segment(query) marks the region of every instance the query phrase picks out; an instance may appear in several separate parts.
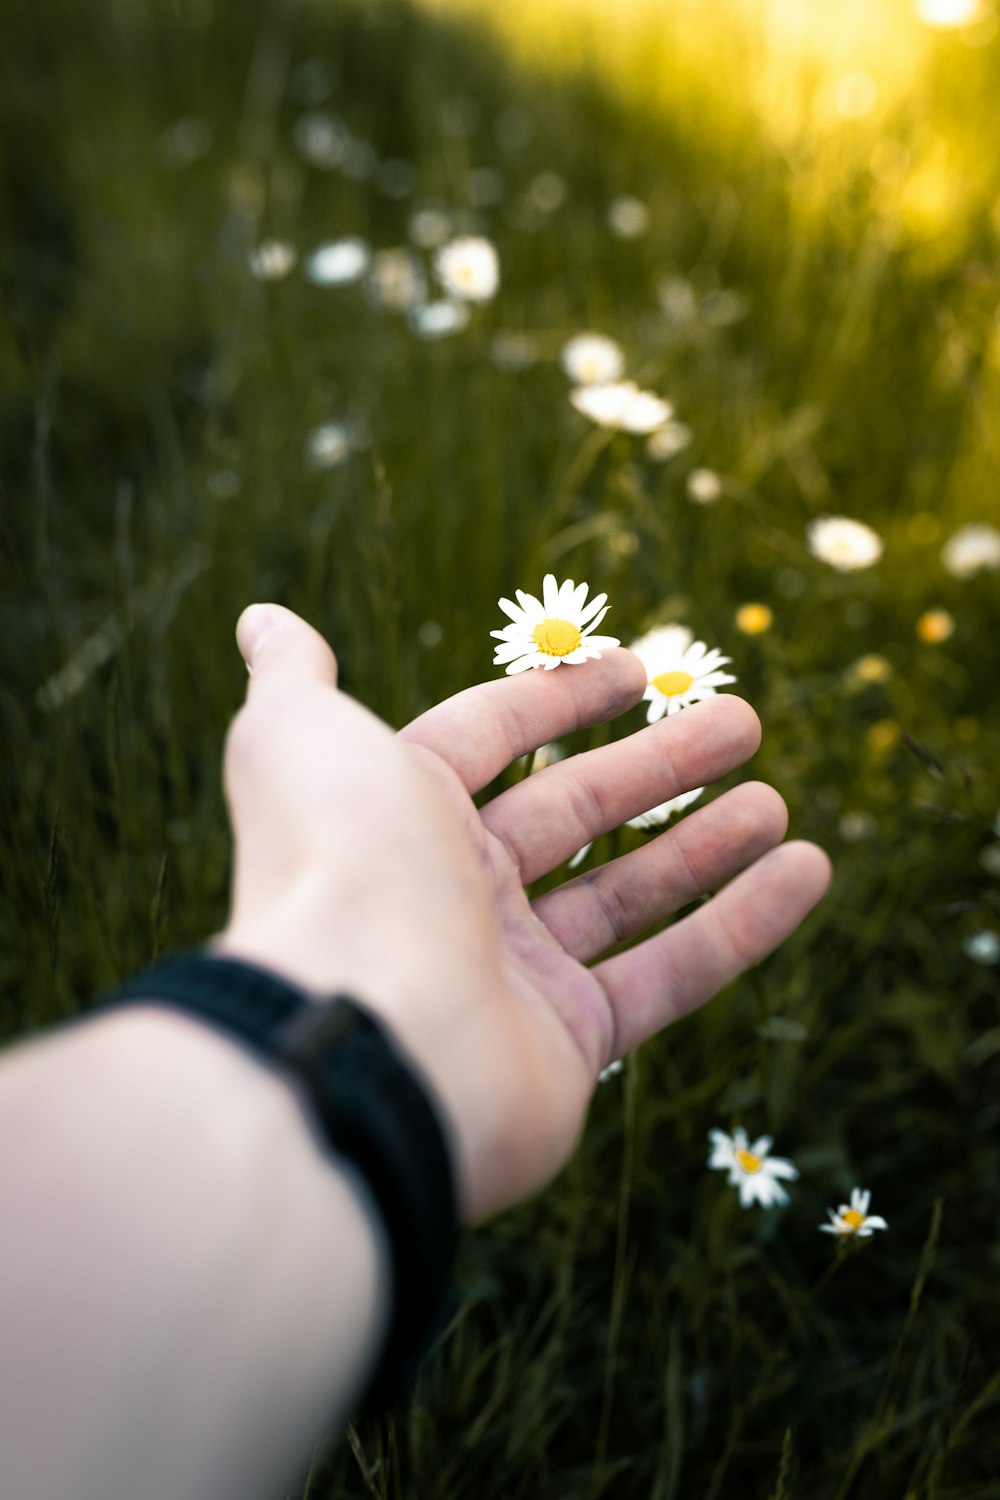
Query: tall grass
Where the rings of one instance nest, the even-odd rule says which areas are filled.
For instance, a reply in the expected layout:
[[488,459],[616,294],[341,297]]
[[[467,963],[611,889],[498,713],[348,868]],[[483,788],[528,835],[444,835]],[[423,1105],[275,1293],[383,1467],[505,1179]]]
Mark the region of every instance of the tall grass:
[[[996,157],[991,151],[999,45],[917,34],[896,8],[888,43],[831,58],[765,26],[767,11],[720,12],[700,29],[644,10],[628,41],[605,48],[585,9],[556,11],[571,68],[540,59],[526,11],[516,58],[479,22],[382,3],[113,2],[95,11],[12,0],[0,69],[3,264],[0,776],[0,1026],[7,1037],[56,1021],[161,950],[199,942],[225,921],[230,856],[218,769],[222,737],[245,684],[231,629],[245,602],[274,597],[311,619],[337,647],[344,686],[394,723],[488,674],[497,596],[553,570],[609,590],[618,635],[676,618],[725,651],[766,729],[753,769],[787,797],[793,831],[826,845],[838,872],[825,907],[783,951],[637,1055],[598,1093],[579,1152],[555,1185],[465,1239],[450,1326],[410,1401],[315,1456],[309,1496],[647,1497],[926,1497],[977,1500],[1000,1493],[998,1230],[1000,1031],[995,968],[972,961],[962,941],[999,924],[992,820],[999,809],[996,575],[953,579],[938,554],[956,524],[997,517]],[[253,279],[247,256],[271,235],[306,253],[321,241],[357,233],[379,247],[404,243],[413,208],[431,203],[498,243],[503,286],[463,333],[428,343],[353,287]],[[651,462],[640,439],[599,440],[570,406],[557,355],[568,335],[590,326],[621,340],[633,374],[673,400],[694,441],[667,465]],[[746,1211],[706,1164],[706,1130],[738,1123],[772,1135],[802,1170],[788,1210]],[[826,511],[862,517],[887,539],[876,568],[842,576],[807,553],[805,523]],[[304,161],[294,130],[307,111],[331,111],[375,156],[413,169],[353,176]],[[856,1182],[871,1188],[890,1231],[843,1255],[816,1227]],[[879,102],[861,119],[828,106],[841,64],[876,80]],[[346,459],[325,469],[307,462],[309,432],[334,419],[354,433]],[[651,228],[633,241],[609,233],[607,205],[626,192],[649,204]],[[518,370],[497,367],[495,335],[530,334],[536,358]],[[697,465],[723,476],[718,505],[692,504],[685,480]],[[555,170],[568,187],[561,207],[531,209],[531,180]],[[749,639],[733,623],[745,601],[771,606],[772,630]],[[952,637],[930,645],[914,629],[931,606],[954,616]],[[861,681],[854,663],[877,652],[890,666],[884,681]],[[594,860],[640,841],[628,830],[600,841]]]

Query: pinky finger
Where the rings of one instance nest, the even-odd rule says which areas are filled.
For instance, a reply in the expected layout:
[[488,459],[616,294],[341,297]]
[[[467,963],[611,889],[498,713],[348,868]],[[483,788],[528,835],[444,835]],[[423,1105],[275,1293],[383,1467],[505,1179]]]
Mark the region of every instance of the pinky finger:
[[604,988],[615,1019],[615,1057],[627,1053],[664,1027],[707,1001],[734,978],[778,947],[812,910],[828,888],[831,870],[828,858],[816,845],[796,840],[770,851],[697,910],[663,932],[595,966],[591,972]]

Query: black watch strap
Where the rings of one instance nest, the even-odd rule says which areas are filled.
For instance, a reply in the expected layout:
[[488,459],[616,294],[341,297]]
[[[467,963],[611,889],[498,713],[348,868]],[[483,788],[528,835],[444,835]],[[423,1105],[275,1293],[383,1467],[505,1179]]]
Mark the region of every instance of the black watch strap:
[[385,1223],[393,1267],[393,1304],[385,1347],[363,1403],[366,1414],[384,1407],[415,1372],[440,1326],[457,1231],[457,1206],[452,1149],[444,1120],[429,1091],[377,1021],[353,999],[341,995],[320,1002],[273,973],[244,961],[199,950],[176,954],[130,980],[100,1001],[100,1009],[138,1003],[167,1004],[241,1038],[267,1059],[289,1070],[301,1082],[324,1135],[336,1152],[350,1160],[365,1177]]

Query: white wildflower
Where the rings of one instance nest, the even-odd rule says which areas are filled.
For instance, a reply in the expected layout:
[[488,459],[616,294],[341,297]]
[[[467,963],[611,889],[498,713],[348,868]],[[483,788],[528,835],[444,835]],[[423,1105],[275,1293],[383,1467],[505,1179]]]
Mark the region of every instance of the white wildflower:
[[603,651],[621,644],[616,638],[591,634],[607,614],[606,596],[603,592],[587,603],[588,585],[568,580],[557,586],[554,575],[548,573],[543,580],[542,600],[516,589],[517,605],[502,597],[498,603],[512,623],[490,633],[499,643],[495,648],[494,665],[504,665],[507,675],[535,668],[551,669],[563,664],[580,664],[591,658],[599,658]]
[[641,390],[632,380],[583,386],[570,392],[570,399],[575,409],[601,426],[646,435],[665,425],[673,415],[673,406],[654,393]]
[[825,516],[813,520],[807,527],[808,546],[813,555],[840,571],[853,571],[867,568],[878,561],[884,549],[884,544],[880,536],[865,523],[844,516]]
[[762,1136],[750,1144],[745,1130],[737,1126],[731,1137],[717,1128],[708,1132],[712,1148],[708,1163],[710,1169],[728,1171],[728,1184],[738,1187],[741,1206],[748,1208],[756,1201],[766,1208],[788,1202],[788,1194],[778,1179],[795,1180],[800,1175],[791,1160],[768,1155],[773,1143],[771,1136]]
[[844,1238],[866,1238],[871,1236],[876,1229],[887,1229],[888,1225],[882,1217],[868,1215],[867,1211],[871,1198],[870,1191],[854,1188],[851,1192],[850,1204],[841,1204],[836,1212],[831,1209],[827,1210],[831,1222],[819,1226],[820,1230]]
[[625,365],[624,352],[619,344],[607,336],[594,333],[583,333],[573,337],[563,347],[560,358],[563,370],[577,386],[589,386],[617,381],[623,372]]

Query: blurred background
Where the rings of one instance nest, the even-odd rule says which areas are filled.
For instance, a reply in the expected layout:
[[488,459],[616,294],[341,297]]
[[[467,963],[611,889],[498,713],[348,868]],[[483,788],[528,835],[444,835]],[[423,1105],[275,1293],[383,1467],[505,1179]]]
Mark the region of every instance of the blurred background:
[[[608,592],[617,636],[677,622],[723,653],[766,728],[751,774],[780,788],[794,833],[827,847],[836,866],[833,892],[796,940],[600,1085],[580,1152],[551,1189],[465,1240],[450,1324],[411,1401],[318,1452],[302,1494],[337,1497],[883,1497],[983,1500],[1000,1495],[1000,741],[1000,490],[1000,38],[994,6],[969,0],[535,0],[498,6],[476,0],[111,0],[97,8],[7,0],[0,70],[0,858],[0,1034],[9,1039],[71,1015],[160,952],[202,941],[225,921],[230,857],[219,756],[246,681],[232,629],[246,602],[274,598],[307,616],[336,646],[345,688],[394,723],[489,675],[498,598],[554,572]],[[746,1210],[706,1161],[709,1129],[767,1132],[801,1170],[788,1208]],[[609,422],[579,390],[599,369],[669,404]],[[890,1229],[844,1247],[817,1228],[857,1185]],[[613,341],[586,371],[566,345],[587,331]],[[651,836],[628,828],[598,842],[590,866]],[[641,709],[602,735],[639,728]]]

